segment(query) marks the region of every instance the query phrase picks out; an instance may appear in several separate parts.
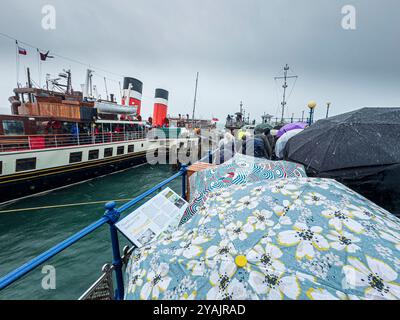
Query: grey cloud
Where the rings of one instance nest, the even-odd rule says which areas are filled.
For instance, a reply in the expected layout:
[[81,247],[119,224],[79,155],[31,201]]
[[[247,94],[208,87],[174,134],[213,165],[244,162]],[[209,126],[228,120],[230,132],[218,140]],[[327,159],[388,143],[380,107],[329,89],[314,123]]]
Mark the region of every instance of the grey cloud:
[[[224,119],[226,113],[235,111],[240,101],[244,101],[251,115],[258,118],[263,112],[277,113],[279,91],[272,77],[279,74],[283,65],[288,62],[300,77],[289,103],[288,115],[300,115],[309,99],[318,100],[317,117],[325,114],[323,106],[327,101],[333,102],[332,113],[339,113],[366,105],[399,105],[400,47],[396,41],[400,33],[400,6],[396,0],[214,0],[150,0],[136,1],[120,0],[18,1],[2,0],[0,16],[0,31],[43,48],[48,48],[59,54],[90,63],[116,73],[140,78],[145,84],[145,109],[150,115],[154,88],[162,86],[171,91],[171,113],[190,113],[193,97],[195,72],[200,70],[199,114],[205,117],[216,116]],[[15,84],[15,59],[12,41],[0,39],[1,76],[0,81],[0,111],[8,108],[7,98]],[[56,72],[65,67],[72,67],[76,89],[83,82],[85,67],[57,58],[44,66],[43,72]],[[57,31],[45,31],[40,27],[41,7],[45,4],[54,4],[57,11]],[[353,4],[357,10],[357,31],[346,31],[341,28],[341,7],[346,4]],[[37,61],[27,60],[37,78]],[[103,89],[102,72],[97,71],[98,87]],[[118,83],[110,81],[111,90],[118,91]],[[106,74],[110,78],[120,80],[118,76]]]

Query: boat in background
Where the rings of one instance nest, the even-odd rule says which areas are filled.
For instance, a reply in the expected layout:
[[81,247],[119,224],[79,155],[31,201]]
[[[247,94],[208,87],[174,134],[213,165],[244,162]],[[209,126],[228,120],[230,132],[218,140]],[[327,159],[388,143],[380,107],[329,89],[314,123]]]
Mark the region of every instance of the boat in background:
[[[55,189],[145,163],[147,152],[157,152],[158,149],[175,146],[180,148],[187,146],[187,140],[180,141],[177,137],[165,139],[147,139],[147,135],[152,126],[149,122],[141,120],[141,102],[143,83],[135,78],[125,78],[121,104],[116,103],[113,93],[105,100],[100,100],[92,83],[92,71],[88,69],[83,92],[73,90],[71,83],[71,72],[68,70],[57,79],[47,79],[47,89],[34,88],[27,70],[28,78],[27,86],[14,89],[14,96],[9,99],[11,103],[11,115],[0,115],[0,203]],[[154,112],[158,117],[161,105],[163,113],[167,113],[168,103],[168,92],[163,89],[156,89]],[[163,99],[158,95],[163,92]]]
[[250,121],[250,115],[248,114],[246,119],[246,114],[245,110],[243,106],[243,102],[241,102],[240,105],[240,110],[233,115],[229,114],[226,120],[225,129],[230,130],[231,132],[242,129],[244,126],[248,126],[252,125],[255,126],[255,119],[251,124]]

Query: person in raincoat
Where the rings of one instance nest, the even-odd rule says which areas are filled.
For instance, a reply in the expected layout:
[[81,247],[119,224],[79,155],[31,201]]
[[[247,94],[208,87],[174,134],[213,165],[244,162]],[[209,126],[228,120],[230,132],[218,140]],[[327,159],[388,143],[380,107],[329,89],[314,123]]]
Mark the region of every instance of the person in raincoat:
[[221,164],[230,159],[235,155],[236,151],[236,145],[234,136],[230,133],[226,132],[223,139],[220,141],[218,146],[220,151],[220,162]]

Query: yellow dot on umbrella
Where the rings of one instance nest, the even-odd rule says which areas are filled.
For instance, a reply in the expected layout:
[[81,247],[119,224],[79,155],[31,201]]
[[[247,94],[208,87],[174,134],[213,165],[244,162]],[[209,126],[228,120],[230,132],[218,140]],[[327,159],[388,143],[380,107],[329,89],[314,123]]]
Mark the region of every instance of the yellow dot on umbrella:
[[235,260],[236,265],[240,268],[244,268],[247,264],[248,262],[246,257],[242,255],[238,256],[237,256]]

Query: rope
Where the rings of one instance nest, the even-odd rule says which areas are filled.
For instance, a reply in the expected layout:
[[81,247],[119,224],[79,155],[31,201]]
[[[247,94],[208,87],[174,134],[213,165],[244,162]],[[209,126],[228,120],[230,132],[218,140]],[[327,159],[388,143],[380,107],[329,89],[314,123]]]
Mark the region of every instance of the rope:
[[133,200],[131,199],[118,199],[120,200],[100,201],[90,202],[78,203],[59,205],[49,206],[37,207],[18,209],[6,210],[0,211],[0,214],[9,213],[22,212],[31,211],[44,210],[62,208],[80,206],[92,205],[101,204],[105,204],[112,201],[117,202],[127,202]]
[[[67,57],[54,52],[52,52],[52,55],[61,59],[71,62],[100,71],[109,74],[120,77],[124,77],[123,75],[107,70],[103,69],[103,68],[86,63],[76,59]],[[27,42],[19,40],[14,37],[2,32],[0,32],[0,36],[14,41],[18,41],[18,43],[22,44],[29,47],[33,49],[36,49],[42,51],[46,51],[43,49],[39,48],[39,47]]]

